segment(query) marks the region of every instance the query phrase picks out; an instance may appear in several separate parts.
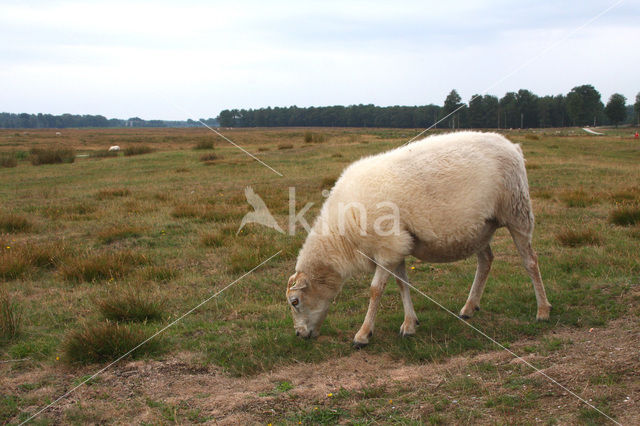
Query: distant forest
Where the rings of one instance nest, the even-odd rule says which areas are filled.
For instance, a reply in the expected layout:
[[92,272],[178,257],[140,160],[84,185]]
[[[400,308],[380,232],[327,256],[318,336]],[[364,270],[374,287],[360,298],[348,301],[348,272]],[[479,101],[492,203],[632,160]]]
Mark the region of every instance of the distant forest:
[[547,96],[540,97],[525,89],[505,94],[501,99],[491,95],[474,95],[467,104],[463,103],[456,90],[452,90],[446,98],[443,105],[409,106],[396,106],[382,107],[371,105],[334,106],[301,108],[297,106],[253,109],[222,110],[217,118],[221,127],[266,127],[289,126],[348,127],[386,127],[427,128],[438,122],[437,127],[448,128],[527,128],[631,124],[637,122],[640,111],[640,93],[636,96],[635,105],[627,105],[625,96],[618,94],[613,94],[605,106],[602,101],[600,93],[591,85],[581,85],[573,88],[567,95]]
[[[127,119],[109,119],[100,115],[82,115],[64,114],[60,115],[42,114],[32,114],[24,113],[18,114],[6,113],[0,113],[0,128],[92,128],[153,127],[201,127],[202,123],[190,119],[186,121],[146,120],[135,117]],[[213,118],[200,120],[211,126],[217,126],[217,121]]]
[[640,92],[636,97],[634,105],[627,105],[627,100],[622,94],[612,94],[605,106],[599,93],[592,85],[581,85],[573,88],[567,95],[545,96],[540,97],[525,89],[507,93],[501,98],[490,95],[474,95],[465,105],[456,90],[452,90],[446,98],[442,106],[432,104],[423,106],[392,106],[384,107],[369,105],[331,106],[302,108],[296,106],[253,109],[228,109],[221,111],[216,118],[180,121],[144,120],[137,117],[126,119],[109,119],[100,115],[76,115],[26,114],[0,113],[0,128],[70,128],[93,127],[201,127],[203,122],[210,126],[235,127],[373,127],[426,128],[437,122],[437,128],[527,128],[635,124],[640,122]]

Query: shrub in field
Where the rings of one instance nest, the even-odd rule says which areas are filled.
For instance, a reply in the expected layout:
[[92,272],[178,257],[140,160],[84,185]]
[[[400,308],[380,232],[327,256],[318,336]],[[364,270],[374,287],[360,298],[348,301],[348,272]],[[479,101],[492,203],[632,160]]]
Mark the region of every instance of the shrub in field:
[[112,321],[126,322],[137,321],[141,322],[146,321],[161,320],[164,314],[163,307],[165,302],[164,299],[159,299],[152,294],[145,293],[140,290],[129,287],[114,288],[104,297],[95,301],[98,308],[105,318]]
[[0,232],[8,233],[25,232],[30,231],[33,227],[32,223],[26,217],[19,215],[7,213],[0,212]]
[[293,145],[291,144],[282,144],[278,145],[278,147],[279,150],[283,150],[292,149],[293,147]]
[[64,258],[68,255],[68,249],[62,243],[57,242],[53,243],[32,243],[28,245],[21,245],[15,246],[3,244],[0,249],[0,278],[6,280],[18,279],[25,275],[34,268],[53,268],[60,264]]
[[629,226],[634,225],[640,223],[640,208],[636,207],[622,207],[611,211],[609,218],[610,223],[622,226]]
[[17,160],[16,156],[10,153],[1,153],[0,156],[0,167],[10,168],[18,166],[17,165]]
[[71,258],[60,267],[60,272],[64,279],[71,281],[81,282],[83,281],[90,282],[103,279],[119,279],[131,272],[134,268],[147,262],[146,257],[130,251],[115,252],[91,253],[84,256]]
[[130,156],[146,154],[154,152],[154,149],[148,146],[144,145],[134,145],[128,147],[123,150],[125,156]]
[[100,200],[111,198],[129,196],[131,193],[129,189],[123,188],[110,188],[104,189],[99,191],[95,196]]
[[103,243],[107,244],[128,238],[137,237],[141,236],[143,232],[142,228],[130,225],[120,224],[122,225],[117,225],[104,229],[97,234],[98,239]]
[[203,162],[207,162],[214,161],[221,158],[221,157],[214,153],[207,153],[209,154],[205,154],[201,155],[199,160]]
[[198,150],[203,150],[214,149],[214,145],[212,140],[199,140],[193,149]]
[[11,339],[17,336],[19,332],[20,318],[17,306],[12,300],[10,295],[7,289],[3,287],[0,287],[0,339]]
[[[151,336],[142,328],[133,324],[121,324],[108,321],[96,323],[85,323],[80,328],[69,333],[63,343],[65,361],[72,363],[88,363],[110,361],[114,360],[136,347]],[[134,351],[130,356],[135,357],[159,352],[161,345],[159,338],[155,337]]]
[[602,241],[599,235],[592,230],[582,230],[566,229],[556,234],[556,238],[561,245],[568,247],[577,247],[587,245],[600,245]]
[[30,151],[30,160],[33,165],[68,163],[73,163],[76,157],[75,150],[68,148],[35,148]]

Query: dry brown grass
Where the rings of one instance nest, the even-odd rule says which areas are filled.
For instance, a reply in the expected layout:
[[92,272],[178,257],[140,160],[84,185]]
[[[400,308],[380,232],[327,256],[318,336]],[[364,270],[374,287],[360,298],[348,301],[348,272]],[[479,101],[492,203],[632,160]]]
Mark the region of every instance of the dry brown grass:
[[202,162],[213,162],[213,161],[221,159],[222,158],[218,155],[214,153],[208,153],[200,156],[199,160]]
[[31,231],[33,229],[33,225],[30,219],[25,216],[12,213],[8,213],[0,212],[0,232],[8,233],[25,232]]
[[126,147],[123,151],[124,155],[126,156],[130,156],[148,154],[153,152],[156,150],[146,145],[131,145],[133,146]]
[[578,190],[564,192],[561,196],[562,201],[563,200],[568,207],[573,207],[582,208],[590,206],[597,203],[598,201],[594,194],[585,191],[580,189]]
[[130,238],[140,237],[146,231],[142,227],[124,224],[116,225],[104,229],[97,233],[97,237],[102,243],[107,244],[125,239]]
[[120,279],[130,273],[137,267],[148,263],[147,259],[143,255],[127,250],[122,251],[106,252],[93,253],[95,252],[89,252],[83,256],[75,257],[68,259],[60,268],[60,272],[63,278],[68,281],[83,282],[83,281],[90,282],[101,280],[116,279]]
[[30,160],[33,165],[55,164],[66,163],[73,163],[76,157],[75,150],[71,148],[33,148],[30,152]]
[[631,226],[640,223],[640,208],[632,206],[624,206],[615,209],[611,211],[609,218],[609,222],[616,225],[625,226]]
[[96,199],[102,200],[119,197],[125,197],[131,195],[130,189],[125,188],[109,188],[98,191],[96,195]]
[[293,148],[293,144],[279,144],[278,147],[279,150],[286,150],[291,149]]
[[562,245],[568,247],[578,247],[588,245],[602,245],[602,239],[596,232],[591,229],[582,230],[578,230],[567,228],[556,234],[557,241]]

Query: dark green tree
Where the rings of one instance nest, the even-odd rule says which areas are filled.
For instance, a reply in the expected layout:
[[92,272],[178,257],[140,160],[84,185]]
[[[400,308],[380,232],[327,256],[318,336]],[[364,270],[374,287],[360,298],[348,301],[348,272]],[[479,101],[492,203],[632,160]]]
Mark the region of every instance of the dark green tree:
[[567,112],[573,125],[580,126],[597,124],[597,119],[602,113],[604,107],[601,101],[601,94],[591,85],[581,85],[573,88],[566,96],[566,102]]
[[636,96],[635,105],[634,103],[634,108],[637,118],[637,122],[640,126],[640,91]]
[[460,113],[464,104],[461,103],[461,97],[454,88],[448,95],[445,99],[441,118],[445,118],[450,128],[460,127]]
[[520,119],[519,112],[517,106],[516,93],[512,92],[508,92],[501,98],[499,102],[500,120],[500,128],[515,128],[519,127],[520,123]]
[[520,120],[519,127],[524,128],[538,127],[538,97],[528,90],[520,89],[516,94],[516,101],[517,109],[520,115],[518,118]]
[[610,98],[605,108],[605,112],[611,123],[617,126],[619,123],[624,121],[626,117],[626,97],[618,93],[614,93]]

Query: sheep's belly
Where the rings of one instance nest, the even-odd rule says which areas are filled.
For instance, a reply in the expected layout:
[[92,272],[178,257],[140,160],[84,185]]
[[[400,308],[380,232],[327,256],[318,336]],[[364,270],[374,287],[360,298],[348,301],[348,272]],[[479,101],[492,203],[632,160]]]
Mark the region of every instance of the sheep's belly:
[[443,263],[452,262],[465,259],[476,253],[487,245],[490,241],[494,233],[499,226],[496,221],[491,220],[486,222],[484,226],[475,233],[463,239],[421,239],[414,234],[412,234],[414,242],[411,255],[425,262],[438,263]]

